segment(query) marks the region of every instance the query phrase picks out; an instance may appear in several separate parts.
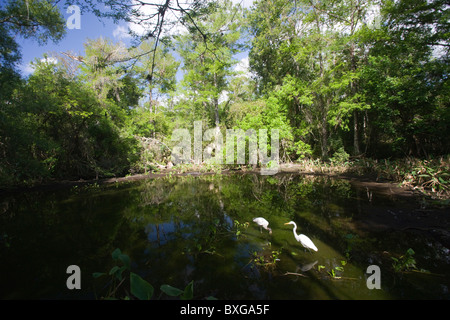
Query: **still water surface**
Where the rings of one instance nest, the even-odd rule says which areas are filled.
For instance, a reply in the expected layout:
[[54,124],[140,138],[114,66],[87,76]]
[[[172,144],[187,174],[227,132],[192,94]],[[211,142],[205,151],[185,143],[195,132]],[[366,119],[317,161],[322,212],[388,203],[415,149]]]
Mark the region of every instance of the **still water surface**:
[[[98,299],[105,294],[105,282],[91,276],[95,272],[108,272],[116,263],[110,255],[118,247],[131,258],[131,269],[155,287],[155,298],[166,299],[158,288],[165,283],[183,289],[189,282],[194,281],[194,298],[201,299],[211,296],[220,299],[450,299],[450,251],[437,239],[415,229],[370,228],[360,222],[372,213],[393,214],[414,208],[412,204],[353,185],[347,180],[313,176],[282,174],[275,176],[237,175],[203,175],[171,176],[126,183],[77,187],[55,191],[36,191],[3,195],[0,200],[0,299]],[[292,226],[283,224],[292,220],[298,224],[297,232],[308,235],[318,248],[318,252],[308,252],[293,237]],[[78,265],[81,270],[81,290],[68,290],[66,268],[70,265]],[[368,265],[378,265],[381,271],[381,290],[367,288]],[[395,257],[399,268],[407,262],[405,255],[410,247],[415,253],[410,256],[416,268],[407,272],[394,271]],[[268,220],[273,231],[272,235],[252,222],[252,218],[261,216]]]

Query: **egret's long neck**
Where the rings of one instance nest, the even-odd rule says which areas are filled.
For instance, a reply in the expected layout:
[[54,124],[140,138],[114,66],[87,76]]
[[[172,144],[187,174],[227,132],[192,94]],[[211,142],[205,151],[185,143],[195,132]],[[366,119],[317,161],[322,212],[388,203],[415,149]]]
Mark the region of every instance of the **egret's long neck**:
[[296,236],[297,236],[296,232],[297,228],[297,226],[294,222],[293,232],[295,237]]

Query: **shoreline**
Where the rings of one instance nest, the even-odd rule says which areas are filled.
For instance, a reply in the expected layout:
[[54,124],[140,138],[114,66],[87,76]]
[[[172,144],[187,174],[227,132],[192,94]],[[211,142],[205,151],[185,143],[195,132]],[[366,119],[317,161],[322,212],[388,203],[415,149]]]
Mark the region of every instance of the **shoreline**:
[[[447,213],[450,206],[449,200],[434,202],[430,196],[408,185],[401,186],[398,182],[386,180],[378,181],[376,176],[368,174],[359,174],[352,172],[323,172],[323,170],[316,170],[306,169],[302,164],[283,164],[276,175],[292,174],[297,175],[325,176],[337,179],[343,179],[349,181],[352,185],[383,196],[391,197],[405,201],[408,205],[401,210],[394,209],[385,211],[376,206],[366,205],[368,214],[358,217],[356,222],[357,228],[356,233],[368,230],[382,230],[403,231],[408,230],[425,234],[437,238],[450,248],[450,234],[447,230],[450,225],[450,218]],[[64,180],[29,186],[25,186],[8,189],[0,189],[0,196],[16,195],[24,192],[55,191],[62,188],[71,188],[75,186],[87,186],[92,184],[105,185],[110,185],[114,183],[123,183],[170,176],[203,176],[220,174],[225,175],[231,175],[260,174],[259,169],[247,168],[243,169],[228,169],[217,171],[210,171],[188,170],[184,168],[174,167],[170,169],[166,168],[157,173],[137,174],[129,176],[86,180]],[[188,169],[200,169],[190,167]]]
[[[33,191],[49,191],[61,188],[70,188],[76,186],[83,186],[97,183],[98,185],[129,182],[151,179],[168,176],[185,176],[189,175],[197,176],[221,174],[260,174],[260,168],[250,168],[238,169],[230,168],[214,171],[205,171],[205,167],[201,165],[197,165],[190,168],[176,166],[169,169],[167,168],[162,169],[158,172],[153,172],[142,174],[126,175],[128,176],[95,179],[61,180],[49,181],[28,186],[24,185],[20,186],[13,186],[6,188],[0,188],[0,194],[17,193]],[[333,178],[349,180],[352,184],[356,184],[365,187],[369,187],[385,194],[393,194],[410,197],[429,196],[408,186],[399,186],[398,182],[386,179],[379,181],[376,176],[368,174],[360,174],[336,170],[314,170],[306,167],[302,164],[285,163],[286,164],[280,164],[279,171],[273,175],[285,174],[312,175],[317,176],[328,176]]]

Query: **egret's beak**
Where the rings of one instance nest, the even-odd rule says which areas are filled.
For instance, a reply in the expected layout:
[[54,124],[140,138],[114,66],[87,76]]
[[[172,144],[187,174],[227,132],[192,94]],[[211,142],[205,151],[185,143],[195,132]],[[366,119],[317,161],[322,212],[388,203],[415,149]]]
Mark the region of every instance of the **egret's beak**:
[[290,223],[284,223],[284,225],[288,225]]

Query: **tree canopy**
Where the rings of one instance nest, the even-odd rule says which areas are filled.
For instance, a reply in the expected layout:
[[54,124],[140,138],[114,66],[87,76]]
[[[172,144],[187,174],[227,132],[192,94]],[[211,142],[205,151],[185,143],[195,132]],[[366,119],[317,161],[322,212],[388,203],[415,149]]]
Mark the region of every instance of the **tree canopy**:
[[[153,3],[142,1],[69,1],[104,19],[133,23],[142,29],[130,29],[133,40],[129,46],[105,37],[85,40],[83,56],[75,56],[69,52],[49,54],[34,62],[34,72],[28,77],[21,76],[18,70],[21,55],[16,36],[44,45],[49,41],[59,42],[65,35],[65,21],[56,0],[10,0],[0,6],[0,185],[4,186],[58,179],[98,178],[142,172],[169,163],[172,131],[183,127],[193,133],[194,121],[202,121],[205,128],[217,128],[224,134],[226,129],[279,129],[280,160],[294,161],[306,158],[326,160],[339,156],[383,158],[430,157],[450,154],[450,119],[449,54],[449,5],[443,0],[344,0],[255,0],[250,8],[243,9],[238,1],[225,0],[161,1]],[[238,67],[247,60],[247,68]]]

